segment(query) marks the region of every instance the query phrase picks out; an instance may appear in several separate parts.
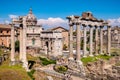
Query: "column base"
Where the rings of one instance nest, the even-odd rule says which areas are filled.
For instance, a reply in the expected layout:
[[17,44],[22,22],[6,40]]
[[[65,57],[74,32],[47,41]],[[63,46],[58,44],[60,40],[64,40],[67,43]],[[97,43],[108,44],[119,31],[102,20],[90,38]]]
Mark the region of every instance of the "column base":
[[91,54],[88,56],[92,57],[95,55]]
[[27,62],[23,62],[23,69],[24,67],[26,71],[29,72],[30,71],[28,67],[28,62],[26,61]]
[[73,57],[69,57],[68,60],[74,60],[74,58]]
[[75,61],[81,65],[83,65],[82,61],[81,60],[77,60]]
[[106,54],[109,56],[111,56],[111,54],[109,53]]
[[15,61],[11,61],[10,63],[11,67],[13,65],[15,65]]
[[103,55],[105,54],[101,52],[100,54]]
[[15,65],[15,59],[11,59],[10,64],[11,65]]
[[88,57],[85,55],[83,55],[83,57]]
[[96,56],[100,54],[95,54],[95,56]]

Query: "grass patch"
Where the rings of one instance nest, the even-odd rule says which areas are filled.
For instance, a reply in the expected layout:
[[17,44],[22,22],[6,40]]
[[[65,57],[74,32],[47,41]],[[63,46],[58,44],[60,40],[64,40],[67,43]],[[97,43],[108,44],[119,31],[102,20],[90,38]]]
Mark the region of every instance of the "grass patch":
[[120,62],[119,62],[114,65],[119,66],[120,66]]
[[87,64],[89,62],[94,62],[100,59],[109,60],[112,56],[103,55],[100,55],[91,57],[81,58],[81,62],[82,60],[83,64]]
[[21,65],[17,65],[11,66],[9,64],[10,61],[8,60],[4,62],[3,62],[1,66],[0,67],[0,80],[31,80],[27,73],[25,69],[24,68],[23,69]]
[[67,72],[68,68],[67,66],[61,65],[56,65],[55,67],[54,65],[54,70],[60,73],[64,73]]
[[26,73],[30,76],[31,80],[35,80],[35,77],[34,79],[33,75],[35,71],[36,70],[31,70],[31,71]]
[[56,61],[54,60],[49,59],[45,58],[39,57],[40,61],[41,61],[42,65],[55,64],[56,64]]

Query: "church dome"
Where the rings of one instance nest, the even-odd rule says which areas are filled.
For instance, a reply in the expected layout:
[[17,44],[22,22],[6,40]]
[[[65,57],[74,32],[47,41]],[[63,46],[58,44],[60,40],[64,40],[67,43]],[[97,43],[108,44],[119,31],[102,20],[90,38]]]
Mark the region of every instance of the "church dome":
[[28,25],[36,25],[37,24],[37,20],[33,13],[32,14],[32,9],[30,9],[29,13],[26,18],[27,24]]

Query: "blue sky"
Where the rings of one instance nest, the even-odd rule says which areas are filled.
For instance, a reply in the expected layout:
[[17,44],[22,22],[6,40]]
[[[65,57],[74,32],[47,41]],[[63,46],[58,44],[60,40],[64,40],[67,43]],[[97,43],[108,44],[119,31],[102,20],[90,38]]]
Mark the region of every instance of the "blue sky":
[[73,15],[81,15],[83,11],[84,12],[87,11],[91,11],[96,18],[105,19],[107,20],[110,19],[113,21],[117,20],[117,24],[119,22],[120,12],[120,0],[0,0],[0,22],[7,21],[5,20],[10,21],[10,15],[16,15],[18,16],[23,15],[27,15],[30,7],[31,9],[32,7],[33,12],[38,19],[42,19],[47,20],[50,18],[59,18],[65,20],[66,16]]

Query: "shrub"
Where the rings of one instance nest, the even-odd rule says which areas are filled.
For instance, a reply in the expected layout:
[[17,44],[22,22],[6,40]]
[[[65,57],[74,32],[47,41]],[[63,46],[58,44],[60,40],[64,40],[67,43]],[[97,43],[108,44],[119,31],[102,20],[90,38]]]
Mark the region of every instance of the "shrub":
[[29,72],[27,72],[31,79],[31,80],[35,80],[35,77],[34,79],[33,75],[35,71],[36,70],[32,70]]
[[67,50],[67,47],[65,43],[63,46],[63,50]]
[[19,53],[19,43],[18,39],[15,43],[15,51],[18,51]]
[[45,58],[39,57],[40,61],[41,59],[42,65],[55,64],[56,64],[56,61],[54,60],[49,59]]
[[63,65],[56,65],[55,67],[54,65],[54,70],[60,73],[65,73],[68,69],[68,67]]

